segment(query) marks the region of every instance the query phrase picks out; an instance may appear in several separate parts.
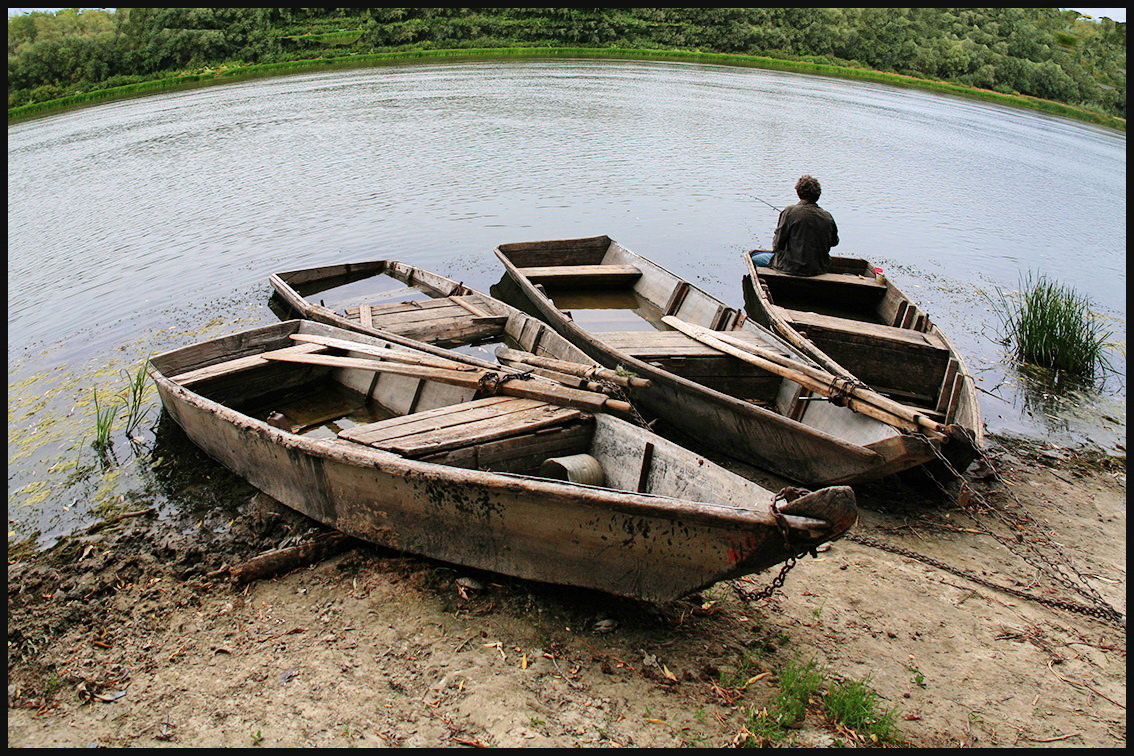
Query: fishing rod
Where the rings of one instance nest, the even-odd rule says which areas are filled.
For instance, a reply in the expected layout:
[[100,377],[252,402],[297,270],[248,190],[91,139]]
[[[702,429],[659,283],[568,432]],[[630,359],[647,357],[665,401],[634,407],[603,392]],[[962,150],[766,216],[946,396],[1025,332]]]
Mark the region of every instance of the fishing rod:
[[759,197],[755,195],[750,195],[755,199],[770,207],[772,209],[780,213],[782,209],[775,206]]

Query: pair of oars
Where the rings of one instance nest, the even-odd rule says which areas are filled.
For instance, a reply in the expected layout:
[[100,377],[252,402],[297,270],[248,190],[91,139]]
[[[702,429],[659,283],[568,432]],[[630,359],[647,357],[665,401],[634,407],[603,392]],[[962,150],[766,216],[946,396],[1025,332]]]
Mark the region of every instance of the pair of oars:
[[828,398],[843,396],[850,409],[901,429],[929,433],[940,441],[951,435],[946,426],[905,405],[883,396],[865,386],[851,384],[847,380],[775,352],[742,341],[724,332],[715,331],[683,321],[673,316],[666,316],[661,319],[665,324],[710,347],[772,373],[794,381],[804,388]]
[[311,334],[291,334],[293,340],[369,355],[365,357],[357,357],[320,354],[293,354],[279,353],[262,355],[265,359],[333,367],[352,368],[381,373],[395,374],[477,389],[489,386],[497,393],[549,402],[592,412],[606,411],[628,414],[633,410],[628,402],[613,399],[602,393],[574,388],[544,379],[528,380],[508,379],[525,373],[503,367],[498,371],[471,365],[422,352],[384,347]]

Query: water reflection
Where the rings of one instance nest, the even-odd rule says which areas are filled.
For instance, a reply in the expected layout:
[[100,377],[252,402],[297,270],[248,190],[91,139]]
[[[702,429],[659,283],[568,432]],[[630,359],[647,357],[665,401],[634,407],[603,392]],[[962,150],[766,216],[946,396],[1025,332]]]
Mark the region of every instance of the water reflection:
[[1075,423],[1089,417],[1105,426],[1115,427],[1124,422],[1107,414],[1105,410],[1099,409],[1100,402],[1104,400],[1102,376],[1080,377],[1061,371],[1018,362],[1012,369],[1019,387],[1020,407],[1028,416],[1039,420],[1049,436],[1057,438],[1068,438]]

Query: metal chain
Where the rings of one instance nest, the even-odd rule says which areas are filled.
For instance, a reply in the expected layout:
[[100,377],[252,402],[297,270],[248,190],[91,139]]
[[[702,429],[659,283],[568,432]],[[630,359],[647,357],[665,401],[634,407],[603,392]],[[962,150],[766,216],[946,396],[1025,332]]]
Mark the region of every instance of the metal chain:
[[652,429],[650,424],[639,411],[636,405],[622,386],[612,381],[593,376],[589,379],[603,387],[603,392],[615,399],[626,402],[630,406],[631,418],[635,424],[648,430]]
[[968,496],[952,496],[941,481],[930,473],[930,477],[938,488],[972,518],[979,521],[981,513],[971,502],[976,502],[1012,531],[1018,531],[1031,526],[1046,546],[1057,554],[1063,563],[1057,563],[1042,553],[1036,545],[1019,533],[1013,538],[1001,536],[986,529],[989,534],[1031,566],[1053,578],[1065,587],[1089,600],[1093,606],[1087,607],[1075,603],[1038,596],[1005,586],[998,585],[929,557],[899,547],[887,545],[868,537],[848,534],[848,539],[903,555],[938,567],[986,586],[1041,603],[1093,616],[1124,625],[1124,616],[1111,606],[1086,580],[1085,576],[1071,568],[1070,561],[1059,546],[1040,532],[1039,524],[1022,507],[1021,503],[995,469],[987,455],[978,450],[979,458],[992,472],[996,481],[1001,484],[1017,509],[1016,520],[984,499],[980,492],[973,489],[936,445],[920,434],[913,434],[921,437],[930,447],[949,473],[962,482],[962,493],[967,491]]
[[799,558],[808,553],[815,557],[817,543],[802,547],[798,544],[792,544],[791,531],[779,507],[781,501],[789,502],[806,492],[794,487],[785,487],[776,494],[771,504],[771,511],[777,523],[778,528],[784,540],[784,544],[790,555],[785,561],[779,572],[769,585],[757,591],[751,591],[740,586],[734,580],[728,583],[743,601],[759,601],[769,599],[784,585],[788,573],[794,568]]
[[501,373],[492,371],[484,372],[478,380],[474,398],[485,398],[497,395],[501,387],[507,382],[513,380],[532,380],[534,371],[529,371],[514,373]]
[[788,557],[780,571],[769,585],[759,590],[749,590],[738,585],[736,581],[729,581],[730,586],[742,601],[759,601],[771,598],[785,583],[787,575],[797,562],[797,557]]
[[[1058,545],[1043,537],[1044,542],[1065,561],[1062,566],[1047,558],[1021,535],[1008,539],[990,532],[990,534],[1036,569],[1049,574],[1066,587],[1090,600],[1093,606],[1036,595],[1007,586],[997,584],[928,556],[901,547],[890,545],[869,537],[848,533],[844,537],[851,541],[910,558],[946,571],[975,583],[1041,604],[1098,618],[1125,627],[1125,618],[1088,584],[1081,573],[1075,572],[1074,579],[1068,576],[1069,562]],[[787,575],[808,550],[804,550],[788,558],[768,586],[755,591],[744,588],[730,580],[730,585],[743,601],[759,601],[769,599],[785,584]],[[936,486],[972,518],[978,519],[979,512],[969,504],[974,500],[982,504],[1004,524],[1013,529],[1022,529],[1023,525],[1011,521],[1008,516],[984,500],[980,493],[965,485],[970,495],[968,501],[953,497],[942,483],[930,475]],[[624,389],[616,383],[595,379],[606,389],[608,394],[629,404],[634,422],[644,428],[650,428],[650,424],[640,413]],[[941,452],[937,445],[922,434],[914,433],[926,442],[949,473],[957,479],[964,481],[964,477]],[[997,482],[1004,484],[986,454],[978,451],[980,458],[993,473]],[[778,493],[772,504],[773,515],[779,515],[778,504],[789,492],[785,490]],[[1038,528],[1038,523],[1023,511],[1019,518],[1027,524]],[[854,382],[846,381],[839,394],[849,394]],[[1004,488],[1018,508],[1023,506],[1005,484]],[[788,532],[780,528],[786,544],[794,551]],[[1019,553],[1011,547],[1022,543],[1030,553]]]
[[902,547],[887,544],[871,537],[855,534],[846,534],[845,538],[850,541],[910,558],[940,569],[989,588],[1011,594],[1024,599],[1073,612],[1095,617],[1121,626],[1125,625],[1124,617],[1118,612],[1108,606],[1088,606],[1072,602],[1040,596],[1007,586],[1000,585],[967,571],[959,569],[939,560]]

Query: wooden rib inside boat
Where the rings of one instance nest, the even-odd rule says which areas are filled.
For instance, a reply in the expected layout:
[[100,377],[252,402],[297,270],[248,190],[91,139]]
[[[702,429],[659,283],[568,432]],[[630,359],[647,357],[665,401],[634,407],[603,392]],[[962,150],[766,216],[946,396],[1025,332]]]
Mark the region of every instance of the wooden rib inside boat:
[[[205,452],[273,498],[348,535],[412,553],[528,579],[585,587],[655,601],[670,600],[725,579],[769,568],[844,533],[856,519],[853,494],[844,487],[776,492],[728,471],[666,439],[600,411],[581,410],[561,384],[537,377],[469,383],[440,373],[486,373],[478,367],[457,361],[422,374],[401,369],[439,360],[434,352],[413,349],[401,339],[385,339],[296,319],[189,346],[152,358],[149,369],[166,411]],[[507,393],[512,383],[540,384],[544,399]],[[572,471],[588,469],[578,481]]]

